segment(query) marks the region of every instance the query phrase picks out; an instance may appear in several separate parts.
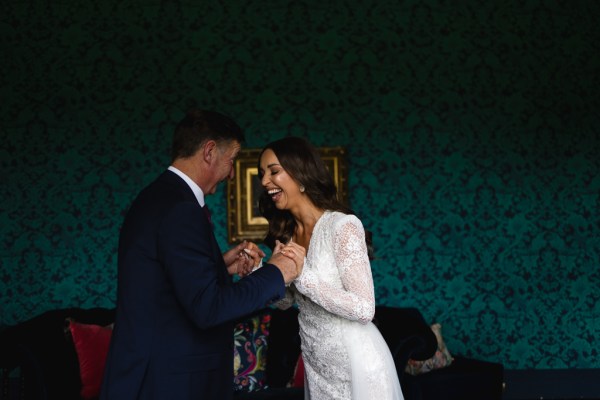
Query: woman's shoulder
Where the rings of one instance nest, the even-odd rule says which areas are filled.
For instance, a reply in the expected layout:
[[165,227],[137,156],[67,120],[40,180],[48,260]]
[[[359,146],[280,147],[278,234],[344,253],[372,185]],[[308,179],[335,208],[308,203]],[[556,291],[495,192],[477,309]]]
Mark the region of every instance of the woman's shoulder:
[[335,228],[339,228],[349,223],[358,226],[362,228],[362,223],[360,219],[356,215],[352,214],[348,214],[338,211],[327,211],[326,214],[329,214],[329,218],[332,224]]

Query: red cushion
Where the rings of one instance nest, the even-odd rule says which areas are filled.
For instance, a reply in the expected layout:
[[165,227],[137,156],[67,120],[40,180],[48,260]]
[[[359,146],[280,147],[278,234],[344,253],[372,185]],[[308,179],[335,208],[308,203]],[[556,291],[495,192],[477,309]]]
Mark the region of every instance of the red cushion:
[[78,356],[82,384],[81,395],[84,399],[91,399],[99,397],[105,364],[112,332],[112,325],[104,327],[103,326],[79,323],[71,320],[69,326],[74,345]]
[[300,354],[295,368],[292,382],[291,386],[294,387],[304,387],[304,366],[302,356],[302,354]]

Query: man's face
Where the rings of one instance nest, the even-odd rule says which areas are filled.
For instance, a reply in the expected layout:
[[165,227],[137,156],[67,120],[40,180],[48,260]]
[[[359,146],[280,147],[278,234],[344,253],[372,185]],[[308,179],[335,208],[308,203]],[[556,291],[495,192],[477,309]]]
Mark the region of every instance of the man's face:
[[240,143],[235,141],[220,144],[215,149],[215,158],[212,164],[212,177],[211,184],[205,194],[212,194],[216,192],[216,189],[219,183],[229,179],[233,179],[235,174],[234,163],[236,157],[241,149]]

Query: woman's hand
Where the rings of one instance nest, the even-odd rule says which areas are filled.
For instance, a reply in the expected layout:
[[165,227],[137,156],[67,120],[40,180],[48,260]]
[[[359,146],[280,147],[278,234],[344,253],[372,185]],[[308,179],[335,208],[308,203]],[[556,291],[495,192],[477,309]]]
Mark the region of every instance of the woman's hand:
[[273,254],[277,254],[277,253],[281,252],[281,251],[285,245],[285,244],[281,242],[278,240],[275,241],[275,246],[273,250]]
[[276,245],[274,251],[280,252],[280,253],[293,260],[297,268],[298,276],[301,274],[306,254],[306,249],[302,246],[296,243],[291,241],[284,245],[280,242],[276,241]]
[[267,262],[267,263],[275,265],[281,271],[286,287],[301,274],[302,270],[306,251],[303,247],[297,244],[293,243],[284,244],[277,240],[276,240],[271,257]]

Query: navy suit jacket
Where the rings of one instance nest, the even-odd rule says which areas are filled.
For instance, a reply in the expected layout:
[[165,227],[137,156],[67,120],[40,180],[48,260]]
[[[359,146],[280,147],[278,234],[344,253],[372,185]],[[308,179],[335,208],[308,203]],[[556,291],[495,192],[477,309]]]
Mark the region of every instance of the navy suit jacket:
[[189,186],[175,173],[166,171],[140,193],[131,206],[125,218],[120,234],[118,260],[118,281],[116,318],[101,390],[101,400],[135,399],[230,399],[233,395],[233,335],[234,321],[283,297],[285,286],[281,272],[275,266],[267,264],[249,276],[234,283],[227,272],[221,252],[210,223]]

